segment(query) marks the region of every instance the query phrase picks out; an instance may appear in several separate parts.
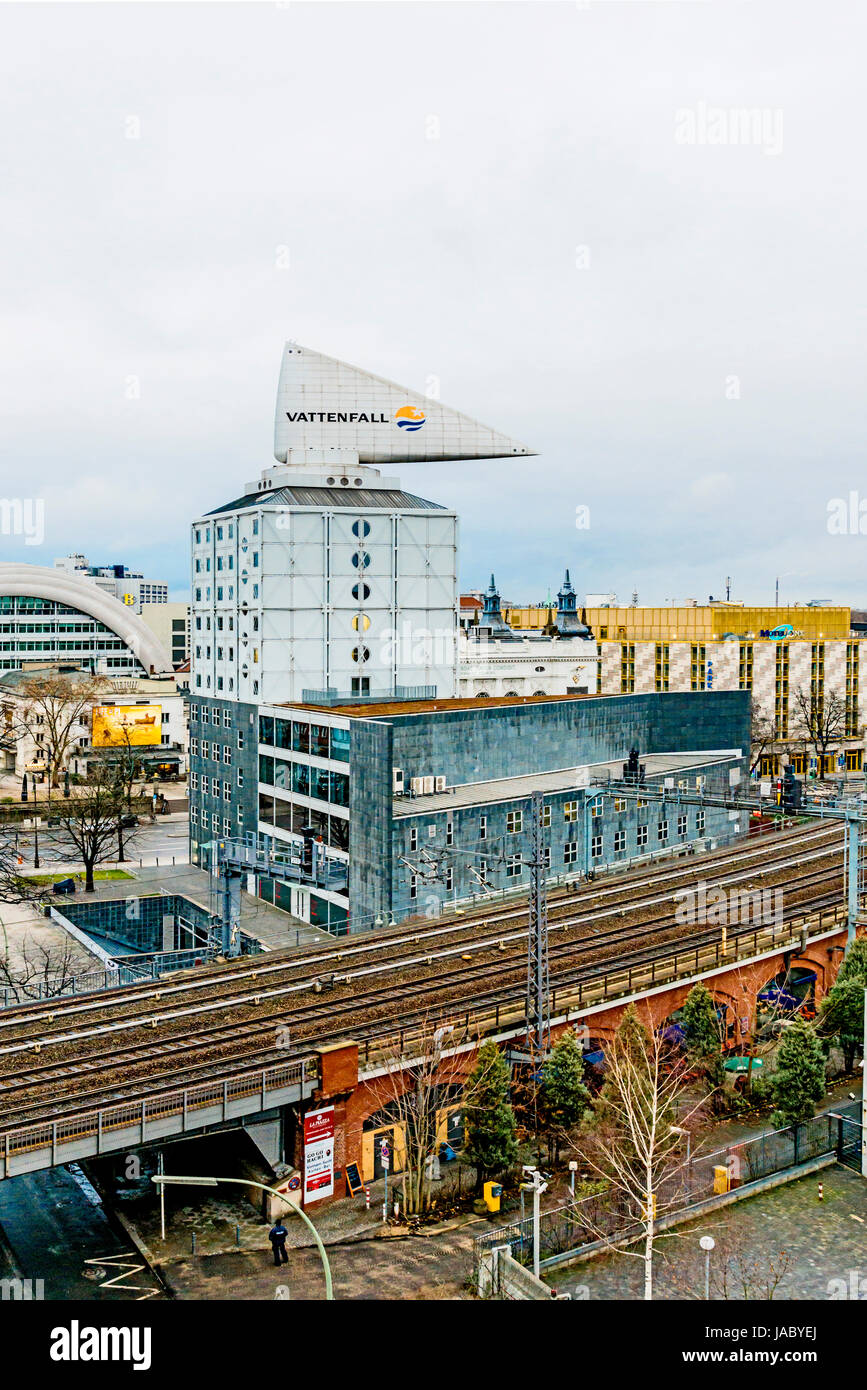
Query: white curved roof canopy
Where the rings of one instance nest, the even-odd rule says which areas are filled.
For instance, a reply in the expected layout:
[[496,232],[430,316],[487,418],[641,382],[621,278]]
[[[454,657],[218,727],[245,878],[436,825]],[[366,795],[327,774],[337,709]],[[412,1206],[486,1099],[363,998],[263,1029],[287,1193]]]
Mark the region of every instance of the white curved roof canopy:
[[169,653],[137,614],[93,583],[56,569],[14,562],[0,564],[0,596],[37,597],[65,604],[86,614],[101,622],[124,641],[146,672],[153,669],[157,674],[174,670]]

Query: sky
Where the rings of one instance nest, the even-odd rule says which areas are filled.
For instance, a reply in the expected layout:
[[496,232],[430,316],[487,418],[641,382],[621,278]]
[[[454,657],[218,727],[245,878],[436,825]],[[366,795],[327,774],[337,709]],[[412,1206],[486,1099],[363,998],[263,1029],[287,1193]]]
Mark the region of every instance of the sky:
[[75,549],[95,563],[124,562],[186,594],[190,520],[235,496],[272,461],[274,401],[282,346],[288,338],[439,398],[539,451],[533,459],[400,467],[404,486],[460,512],[462,586],[482,587],[492,570],[511,601],[541,601],[568,567],[579,594],[610,592],[645,603],[725,595],[750,603],[789,601],[825,598],[867,607],[865,423],[865,11],[856,4],[712,0],[567,0],[563,3],[290,3],[0,5],[0,306],[0,401],[4,496],[44,501],[44,543],[0,534],[0,558],[46,564]]

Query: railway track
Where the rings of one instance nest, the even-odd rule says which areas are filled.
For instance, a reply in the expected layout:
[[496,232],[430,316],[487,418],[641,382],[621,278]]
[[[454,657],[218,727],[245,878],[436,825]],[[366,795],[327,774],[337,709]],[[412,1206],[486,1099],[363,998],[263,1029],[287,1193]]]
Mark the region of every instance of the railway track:
[[[322,959],[335,966],[347,953],[332,949],[326,957],[316,950],[312,959],[296,956],[246,971],[227,982],[216,972],[209,972],[210,978],[140,990],[137,986],[113,992],[111,1001],[98,996],[101,1007],[96,1011],[89,1000],[43,1008],[18,1020],[18,1033],[0,1029],[0,1076],[14,1056],[51,1046],[76,1044],[95,1036],[125,1033],[138,1028],[155,1028],[182,1020],[195,1020],[220,1011],[259,1006],[265,1001],[306,993],[322,981]],[[445,965],[454,957],[480,956],[490,949],[522,956],[527,926],[512,926],[513,916],[506,921],[472,923],[458,941],[440,939],[433,933],[417,933],[407,939],[410,952],[364,963],[359,959],[353,968],[333,970],[328,983],[333,986],[362,982],[372,976],[442,963],[439,975],[444,978]],[[601,933],[599,924],[610,918],[632,918],[615,936],[617,940],[633,939],[654,930],[673,917],[672,892],[668,890],[629,908],[616,905],[587,913],[580,898],[568,905],[571,910],[549,921],[551,960],[558,953],[557,933],[574,933],[563,946],[573,950],[578,942],[602,947],[612,936]],[[789,864],[775,861],[762,869],[767,887],[778,874],[785,873],[789,894],[804,875],[792,876],[789,868],[815,862],[818,875],[825,877],[836,868],[840,851],[816,849]],[[747,872],[733,872],[715,880],[716,887],[734,886],[759,876],[755,868]],[[667,904],[668,912],[635,921],[635,913]],[[9,1026],[16,1020],[1,1020]]]
[[[136,985],[79,998],[18,1006],[0,1012],[0,1060],[7,1051],[6,1042],[20,1035],[45,1046],[73,1018],[122,1016],[113,1023],[105,1023],[106,1030],[120,1032],[157,1017],[191,1016],[255,1001],[266,993],[266,981],[285,975],[287,981],[276,989],[288,995],[310,987],[329,970],[340,983],[380,971],[393,971],[408,962],[398,951],[427,944],[424,956],[439,959],[483,948],[493,940],[516,944],[526,939],[527,905],[512,908],[475,915],[459,921],[417,922],[360,942],[348,940],[285,955],[245,958],[245,962],[201,969],[181,981],[174,976],[143,986]],[[592,934],[593,923],[614,915],[636,913],[671,899],[674,893],[709,877],[705,859],[674,867],[600,888],[589,886],[553,899],[548,909],[550,933],[584,924]],[[769,845],[745,845],[737,855],[715,855],[712,882],[726,887],[757,876],[766,881],[810,861],[842,855],[841,831],[835,826],[795,833],[773,840],[778,856],[768,856]],[[738,866],[720,878],[716,871],[727,865]],[[41,1036],[33,1040],[33,1028],[42,1023]]]
[[[302,1047],[313,1038],[321,1043],[345,1034],[350,1020],[353,1034],[362,1038],[390,1023],[408,1023],[430,1012],[432,1003],[460,1012],[515,997],[523,988],[523,954],[511,953],[504,959],[493,938],[485,938],[474,952],[451,952],[446,966],[441,955],[422,954],[398,964],[416,967],[413,979],[382,984],[370,982],[360,991],[347,992],[351,979],[342,979],[340,993],[310,1000],[308,984],[297,983],[289,988],[307,995],[294,1001],[290,1016],[285,1001],[270,1007],[285,994],[285,986],[256,997],[257,1014],[223,1023],[197,1027],[194,1038],[163,1037],[148,1043],[139,1042],[77,1058],[61,1058],[21,1069],[26,1051],[33,1055],[33,1042],[0,1049],[17,1066],[13,1077],[0,1080],[0,1126],[41,1117],[71,1114],[99,1098],[104,1103],[135,1098],[145,1083],[147,1096],[178,1086],[178,1055],[190,1058],[180,1066],[185,1082],[216,1076],[243,1061],[287,1061],[296,1053],[276,1046],[274,1029],[291,1021],[293,1042]],[[550,941],[552,984],[555,990],[609,973],[612,967],[637,966],[676,951],[697,949],[719,938],[719,927],[682,934],[669,911],[639,923],[625,922],[594,934]],[[819,864],[790,881],[785,917],[841,901],[839,892],[827,892],[827,865]],[[62,1041],[63,1046],[82,1044],[122,1025],[105,1025]],[[140,1017],[123,1025],[132,1029],[160,1025]],[[61,1039],[44,1038],[39,1042],[55,1052]],[[86,1084],[95,1073],[101,1078],[98,1088]],[[238,1048],[238,1029],[243,1025],[243,1043]],[[622,950],[624,942],[636,943],[634,950]],[[121,1073],[115,1082],[108,1080],[111,1072]],[[368,974],[382,975],[385,965]],[[129,1075],[144,1068],[146,1075]],[[620,916],[615,907],[606,914]]]

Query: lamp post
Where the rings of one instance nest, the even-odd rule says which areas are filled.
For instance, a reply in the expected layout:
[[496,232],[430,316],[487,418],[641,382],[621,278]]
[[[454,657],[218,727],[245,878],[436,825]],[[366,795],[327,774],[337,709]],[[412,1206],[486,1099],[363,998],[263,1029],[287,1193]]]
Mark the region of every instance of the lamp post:
[[38,817],[34,815],[34,868],[40,868],[38,831]]
[[547,1183],[543,1178],[541,1173],[531,1165],[523,1165],[523,1170],[528,1180],[520,1186],[522,1190],[532,1191],[533,1195],[533,1271],[537,1279],[540,1275],[540,1197],[547,1189]]
[[705,1300],[709,1300],[710,1296],[709,1288],[710,1284],[710,1261],[711,1253],[715,1247],[715,1241],[713,1237],[709,1236],[703,1236],[700,1240],[700,1248],[706,1252],[705,1281]]
[[[156,1173],[150,1178],[154,1184],[161,1186],[166,1184],[216,1187],[220,1183],[226,1183],[248,1187],[255,1187],[278,1198],[281,1202],[285,1202],[285,1197],[275,1189],[265,1184],[242,1178],[167,1175],[163,1173]],[[326,1251],[318,1232],[306,1212],[299,1206],[294,1209],[311,1231],[319,1253],[323,1268],[326,1286],[326,1300],[334,1301],[331,1271]]]

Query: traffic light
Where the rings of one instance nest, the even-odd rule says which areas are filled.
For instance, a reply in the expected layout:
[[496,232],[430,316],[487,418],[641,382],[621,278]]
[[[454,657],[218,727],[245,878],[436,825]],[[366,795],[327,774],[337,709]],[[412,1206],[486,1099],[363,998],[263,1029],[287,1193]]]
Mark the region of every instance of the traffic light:
[[784,811],[790,812],[799,809],[802,804],[803,783],[796,779],[791,766],[787,766],[784,771],[784,775],[781,786],[781,804]]

